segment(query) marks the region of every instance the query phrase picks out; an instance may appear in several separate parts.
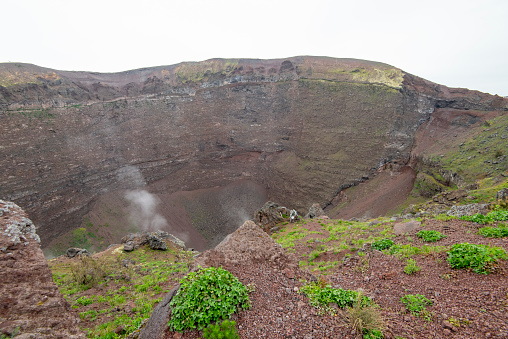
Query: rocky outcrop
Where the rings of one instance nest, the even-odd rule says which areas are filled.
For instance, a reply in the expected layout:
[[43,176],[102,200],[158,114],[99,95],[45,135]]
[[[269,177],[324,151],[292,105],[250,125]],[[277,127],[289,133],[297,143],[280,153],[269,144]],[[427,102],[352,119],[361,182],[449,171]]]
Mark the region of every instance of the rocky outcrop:
[[[172,215],[195,227],[212,246],[239,224],[237,214],[233,223],[223,222],[233,218],[228,213],[233,210],[249,217],[259,206],[258,201],[273,200],[301,211],[316,202],[325,207],[344,188],[360,182],[388,163],[403,165],[409,161],[416,131],[436,110],[506,110],[508,100],[474,91],[447,88],[418,78],[389,65],[361,60],[308,57],[274,60],[229,60],[215,59],[197,63],[185,63],[109,74],[57,71],[24,64],[0,64],[0,156],[2,168],[0,175],[0,197],[9,198],[24,207],[40,227],[43,246],[74,228],[84,226],[84,215],[96,218],[95,224],[103,224],[121,215],[120,211],[102,203],[105,196],[123,196],[125,191],[142,187],[160,198],[163,204],[176,211],[165,216],[171,224]],[[204,211],[179,196],[169,203],[169,195],[184,192],[199,195],[206,189],[221,189],[239,182],[250,185],[252,194],[245,195],[240,189],[230,199],[212,200],[214,207]],[[238,209],[227,208],[237,203]]]
[[447,213],[447,215],[452,216],[458,217],[467,216],[471,216],[479,213],[482,214],[487,214],[488,212],[488,204],[478,204],[474,203],[476,204],[456,205],[451,207],[450,209]]
[[311,219],[322,216],[326,216],[325,212],[323,210],[319,204],[315,203],[310,208],[308,212],[305,216],[305,218],[309,218]]
[[291,210],[274,202],[268,201],[254,214],[254,221],[262,228],[266,231],[268,230],[277,224],[286,221],[288,221],[291,215]]
[[503,188],[503,189],[497,192],[496,195],[496,200],[508,200],[508,188]]
[[133,251],[143,245],[148,245],[151,249],[158,250],[167,250],[168,248],[166,242],[166,240],[183,249],[185,249],[185,243],[179,239],[172,235],[166,232],[162,231],[156,231],[154,232],[130,233],[122,238],[121,242],[124,244],[123,250],[127,252]]
[[0,200],[0,272],[0,332],[1,338],[15,336],[21,338],[85,338],[84,334],[79,331],[79,317],[59,292],[52,278],[52,274],[41,250],[39,244],[39,238],[35,231],[35,226],[23,211],[15,203]]
[[88,250],[80,248],[68,248],[66,252],[66,256],[70,258],[74,258],[74,257],[78,256],[78,257],[82,255],[89,256],[90,254],[88,251]]

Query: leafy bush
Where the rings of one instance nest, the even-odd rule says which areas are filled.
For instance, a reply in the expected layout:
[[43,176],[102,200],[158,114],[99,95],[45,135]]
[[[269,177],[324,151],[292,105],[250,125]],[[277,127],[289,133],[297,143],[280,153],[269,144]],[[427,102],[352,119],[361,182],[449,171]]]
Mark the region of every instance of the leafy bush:
[[391,239],[385,238],[387,239],[383,239],[375,241],[372,244],[372,248],[380,251],[391,248],[394,244],[394,243]]
[[401,298],[401,301],[412,314],[418,316],[422,311],[426,310],[426,306],[430,306],[432,305],[432,301],[431,301],[424,296],[422,295],[417,294],[415,295],[406,295]]
[[240,339],[235,326],[236,322],[234,321],[224,320],[221,324],[211,324],[203,330],[203,335],[204,339]]
[[437,231],[433,230],[421,230],[423,231],[419,231],[416,235],[424,241],[427,242],[435,242],[441,239],[446,237],[446,235],[444,235]]
[[237,310],[237,306],[246,309],[250,306],[250,301],[248,297],[248,289],[234,276],[228,271],[221,268],[211,267],[190,273],[180,281],[181,287],[170,303],[172,310],[171,318],[168,324],[171,330],[180,332],[186,329],[202,329],[212,322],[224,319],[228,317]]
[[502,208],[498,208],[484,215],[478,213],[472,216],[463,216],[459,219],[463,220],[472,221],[480,224],[484,224],[491,223],[495,221],[501,221],[508,220],[508,210],[500,209]]
[[334,309],[329,306],[332,303],[336,303],[339,308],[352,307],[357,300],[361,301],[362,305],[368,305],[370,302],[370,298],[363,296],[359,297],[359,292],[351,290],[346,290],[339,288],[332,288],[330,285],[322,286],[316,283],[310,283],[305,285],[301,289],[301,291],[306,294],[309,299],[311,305],[321,310],[331,313],[335,313]]
[[487,274],[495,270],[495,268],[499,259],[507,259],[508,255],[504,249],[498,247],[465,243],[453,245],[450,251],[448,251],[448,261],[452,268],[472,268],[476,273]]
[[481,235],[485,237],[493,237],[495,238],[508,237],[508,227],[504,226],[499,226],[501,227],[486,227],[480,228],[479,233]]
[[417,266],[415,261],[412,259],[408,259],[404,268],[404,272],[409,275],[417,272],[421,270],[421,267]]
[[89,298],[85,296],[82,296],[76,300],[76,303],[83,306],[86,306],[93,303],[94,302],[93,299]]

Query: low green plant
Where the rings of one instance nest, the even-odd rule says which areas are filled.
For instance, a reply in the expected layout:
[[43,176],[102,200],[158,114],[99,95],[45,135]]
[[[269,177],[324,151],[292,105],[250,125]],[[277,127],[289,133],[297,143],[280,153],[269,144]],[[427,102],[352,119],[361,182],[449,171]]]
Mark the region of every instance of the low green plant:
[[433,216],[435,217],[433,218],[440,221],[448,221],[453,220],[458,218],[455,216],[450,216],[445,213],[444,213]]
[[394,244],[394,242],[390,239],[386,238],[384,239],[378,240],[373,242],[372,244],[372,248],[380,251],[385,250],[391,248]]
[[435,242],[441,239],[446,237],[447,236],[439,232],[434,230],[421,230],[423,231],[419,231],[416,235],[424,241],[427,242]]
[[92,298],[89,298],[85,296],[82,296],[76,300],[76,303],[83,306],[86,306],[93,303],[94,302]]
[[421,270],[421,267],[417,266],[415,260],[413,259],[409,259],[406,261],[406,265],[404,268],[404,272],[409,275],[410,275],[417,272]]
[[359,292],[352,290],[346,290],[339,288],[333,288],[329,285],[325,285],[313,282],[311,282],[303,286],[300,290],[303,293],[309,298],[309,303],[321,311],[335,314],[335,310],[329,306],[331,303],[335,303],[340,308],[350,307],[359,300],[363,305],[367,305],[371,302],[369,297],[363,296],[359,297]]
[[240,339],[235,326],[237,322],[233,321],[225,320],[221,323],[211,324],[203,330],[203,335],[204,339]]
[[250,307],[250,301],[248,295],[248,289],[238,279],[225,269],[211,267],[190,273],[180,281],[181,286],[179,290],[172,300],[170,305],[172,309],[171,318],[168,325],[171,330],[180,332],[186,329],[202,329],[212,322],[227,318],[239,308],[246,309]]
[[448,252],[448,261],[452,268],[472,268],[476,273],[487,274],[495,271],[499,259],[508,259],[508,255],[505,250],[499,247],[483,245],[479,245],[466,243],[454,244]]
[[503,209],[498,207],[497,207],[492,211],[490,212],[485,215],[478,213],[472,216],[463,216],[459,219],[463,220],[472,221],[481,224],[486,224],[491,223],[495,221],[501,221],[508,220],[508,210]]
[[506,226],[500,226],[498,227],[484,227],[480,228],[478,233],[481,235],[485,237],[493,237],[495,238],[508,237],[508,227]]
[[401,298],[401,301],[406,307],[413,315],[418,316],[420,315],[422,311],[426,310],[426,306],[430,306],[432,305],[432,301],[431,301],[424,296],[419,294],[415,294],[417,295],[406,295]]

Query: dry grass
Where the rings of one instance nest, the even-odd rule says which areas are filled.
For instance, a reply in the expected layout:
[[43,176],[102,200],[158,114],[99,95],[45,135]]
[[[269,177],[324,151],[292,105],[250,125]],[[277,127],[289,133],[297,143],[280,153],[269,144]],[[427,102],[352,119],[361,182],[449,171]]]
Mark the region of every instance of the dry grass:
[[380,311],[379,306],[374,304],[366,305],[362,300],[362,295],[363,294],[359,293],[356,301],[353,306],[348,308],[344,314],[344,321],[347,326],[351,328],[362,338],[363,333],[369,331],[378,330],[382,330],[386,327]]

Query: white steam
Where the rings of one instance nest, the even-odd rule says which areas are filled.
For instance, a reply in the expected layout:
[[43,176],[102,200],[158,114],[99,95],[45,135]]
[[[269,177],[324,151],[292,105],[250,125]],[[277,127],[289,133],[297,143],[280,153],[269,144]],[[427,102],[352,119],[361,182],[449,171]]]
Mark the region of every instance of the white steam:
[[126,192],[125,197],[130,203],[130,218],[140,230],[149,231],[161,230],[167,226],[168,224],[165,218],[156,212],[156,208],[160,201],[156,196],[145,190],[134,190]]

